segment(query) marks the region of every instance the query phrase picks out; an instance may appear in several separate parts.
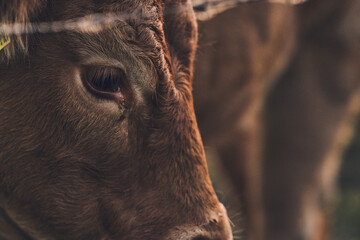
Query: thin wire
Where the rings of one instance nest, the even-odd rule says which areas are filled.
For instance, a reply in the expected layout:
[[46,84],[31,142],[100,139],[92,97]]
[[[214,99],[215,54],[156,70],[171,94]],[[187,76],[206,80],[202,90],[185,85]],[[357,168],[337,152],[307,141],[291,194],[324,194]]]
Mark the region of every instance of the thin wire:
[[201,21],[205,21],[226,10],[243,4],[246,3],[267,2],[275,3],[288,4],[294,5],[303,3],[304,2],[308,0],[252,0],[194,0],[194,9],[196,13],[197,17],[197,19]]
[[[121,12],[101,14],[91,14],[83,17],[60,21],[29,23],[4,23],[0,24],[0,35],[5,35],[9,36],[14,35],[41,33],[55,33],[65,31],[70,31],[88,33],[95,33],[100,31],[105,28],[113,26],[122,21],[126,21],[132,19],[136,19],[151,20],[155,14],[156,9],[151,9],[147,12],[141,11],[136,11],[132,13],[125,12]],[[205,20],[211,17],[215,14],[229,8],[246,3],[250,3],[264,1],[262,0],[194,0],[193,8],[197,14],[197,18],[201,20]],[[190,5],[183,6],[179,6],[168,9],[163,15],[177,14],[192,10]],[[296,4],[305,0],[268,0],[271,1]]]
[[194,3],[194,8],[195,12],[204,12],[209,10],[218,9],[216,8],[232,7],[246,3],[250,3],[259,2],[263,0],[195,0]]
[[198,20],[203,21],[210,19],[219,13],[231,8],[241,5],[245,3],[251,3],[260,2],[263,0],[209,0],[194,0],[194,10],[196,14]]

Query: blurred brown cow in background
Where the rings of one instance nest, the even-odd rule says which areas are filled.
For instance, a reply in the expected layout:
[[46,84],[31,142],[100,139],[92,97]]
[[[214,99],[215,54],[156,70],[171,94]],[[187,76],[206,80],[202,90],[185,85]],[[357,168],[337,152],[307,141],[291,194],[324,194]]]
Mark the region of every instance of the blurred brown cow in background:
[[240,197],[245,221],[245,230],[250,240],[320,240],[329,239],[327,217],[342,153],[350,138],[355,116],[359,109],[360,57],[360,2],[356,0],[315,0],[295,7],[284,5],[263,3],[244,5],[221,14],[208,21],[200,23],[200,42],[197,60],[194,85],[196,112],[204,142],[218,157]]

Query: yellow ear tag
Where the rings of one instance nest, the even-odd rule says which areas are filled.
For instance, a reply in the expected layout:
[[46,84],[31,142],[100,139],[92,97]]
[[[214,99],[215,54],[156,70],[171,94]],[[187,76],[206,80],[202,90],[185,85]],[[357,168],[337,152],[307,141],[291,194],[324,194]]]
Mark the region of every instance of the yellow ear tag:
[[8,45],[11,41],[9,37],[7,36],[0,36],[0,51]]

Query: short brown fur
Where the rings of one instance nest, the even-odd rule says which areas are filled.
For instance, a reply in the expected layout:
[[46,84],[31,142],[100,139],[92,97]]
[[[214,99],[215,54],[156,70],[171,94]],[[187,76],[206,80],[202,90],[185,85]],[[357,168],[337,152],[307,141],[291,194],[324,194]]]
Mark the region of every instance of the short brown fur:
[[[208,236],[212,239],[232,239],[225,211],[215,195],[208,174],[202,142],[198,130],[194,113],[191,89],[193,62],[197,39],[197,25],[191,8],[186,12],[170,15],[162,14],[173,6],[187,6],[188,1],[116,1],[112,0],[100,1],[70,0],[72,1],[0,1],[2,22],[19,22],[60,21],[94,13],[133,12],[138,11],[151,15],[151,18],[132,18],[97,33],[66,32],[43,34],[37,33],[25,36],[29,42],[20,47],[14,44],[9,52],[1,52],[0,79],[0,224],[0,238],[11,239],[185,239]],[[132,96],[130,109],[116,103],[92,96],[79,81],[81,68],[99,64],[109,66],[121,64],[126,69],[127,79]]]

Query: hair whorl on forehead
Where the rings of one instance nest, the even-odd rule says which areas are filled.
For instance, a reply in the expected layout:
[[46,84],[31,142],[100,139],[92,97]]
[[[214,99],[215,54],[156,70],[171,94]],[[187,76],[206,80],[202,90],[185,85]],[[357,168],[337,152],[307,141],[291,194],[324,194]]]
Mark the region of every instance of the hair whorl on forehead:
[[[40,11],[41,7],[45,4],[46,0],[0,0],[0,24],[6,24],[23,23],[25,24],[30,21],[33,16]],[[10,44],[1,50],[0,51],[0,63],[6,63],[17,55],[24,55],[28,52],[27,45],[27,36],[24,34],[20,35],[15,35],[9,36],[11,40]],[[0,38],[4,37],[0,31]]]

